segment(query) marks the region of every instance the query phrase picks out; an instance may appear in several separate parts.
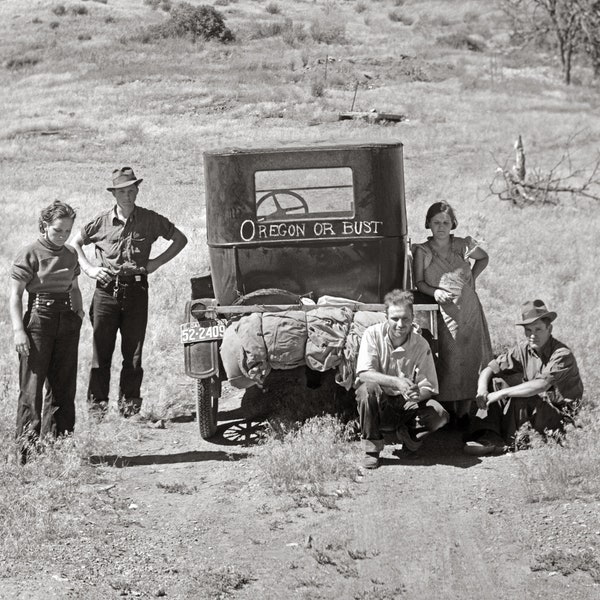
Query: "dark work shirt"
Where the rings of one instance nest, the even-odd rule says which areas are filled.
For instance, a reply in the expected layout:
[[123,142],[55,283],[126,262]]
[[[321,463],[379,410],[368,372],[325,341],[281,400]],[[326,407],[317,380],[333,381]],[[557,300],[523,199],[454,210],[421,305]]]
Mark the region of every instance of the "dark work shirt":
[[519,374],[523,376],[523,381],[544,380],[565,399],[581,399],[583,392],[583,385],[575,358],[572,352],[566,345],[551,336],[547,343],[542,347],[539,355],[532,349],[527,341],[522,341],[511,349],[490,362],[488,366],[497,375]]
[[46,292],[51,293],[63,293],[71,291],[73,282],[79,274],[80,270],[75,250],[71,247],[66,245],[59,248],[41,237],[37,241],[20,250],[14,260],[10,274],[12,279],[26,283],[25,288],[27,292],[32,293]]
[[133,212],[125,222],[121,221],[117,215],[115,207],[102,213],[84,226],[81,231],[82,240],[84,245],[94,243],[96,256],[102,266],[108,268],[112,274],[127,275],[143,273],[146,268],[150,255],[152,244],[160,237],[170,240],[174,234],[175,228],[174,224],[165,217],[151,210],[136,206]]

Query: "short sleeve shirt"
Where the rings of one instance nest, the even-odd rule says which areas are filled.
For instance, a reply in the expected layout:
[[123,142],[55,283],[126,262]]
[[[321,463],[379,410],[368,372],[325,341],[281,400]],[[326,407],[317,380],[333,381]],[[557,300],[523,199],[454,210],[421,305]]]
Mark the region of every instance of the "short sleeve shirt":
[[[420,389],[425,389],[434,394],[438,394],[438,380],[430,347],[426,340],[413,330],[403,345],[394,348],[388,334],[389,326],[387,322],[382,322],[371,326],[366,329],[361,341],[356,367],[356,374],[367,371],[375,371],[387,375],[407,377],[416,383]],[[397,390],[383,389],[387,394],[394,395],[400,394]]]
[[94,244],[97,258],[102,266],[107,268],[115,275],[130,275],[143,273],[146,268],[150,255],[152,244],[160,237],[170,240],[175,232],[175,225],[165,217],[151,210],[137,206],[126,222],[120,220],[114,207],[98,216],[83,226],[81,233],[83,244]]
[[13,262],[10,273],[11,278],[25,283],[26,292],[33,293],[45,292],[50,293],[61,293],[70,292],[74,281],[80,272],[76,251],[71,247],[66,245],[59,247],[49,244],[44,238],[39,238],[37,241],[20,250]]
[[521,342],[489,363],[489,368],[497,375],[503,375],[518,374],[523,376],[523,381],[544,380],[565,399],[580,399],[583,394],[583,385],[575,358],[572,352],[566,345],[552,337],[548,341],[541,350],[539,355],[532,349],[526,341]]

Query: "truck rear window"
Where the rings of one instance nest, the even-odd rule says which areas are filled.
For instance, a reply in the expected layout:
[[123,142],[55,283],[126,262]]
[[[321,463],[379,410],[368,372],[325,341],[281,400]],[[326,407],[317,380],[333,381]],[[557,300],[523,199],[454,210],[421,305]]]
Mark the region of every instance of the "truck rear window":
[[293,169],[288,170],[256,171],[254,177],[257,221],[262,222],[286,221],[297,219],[346,219],[354,217],[354,193],[352,171],[350,167],[337,167],[333,168]]

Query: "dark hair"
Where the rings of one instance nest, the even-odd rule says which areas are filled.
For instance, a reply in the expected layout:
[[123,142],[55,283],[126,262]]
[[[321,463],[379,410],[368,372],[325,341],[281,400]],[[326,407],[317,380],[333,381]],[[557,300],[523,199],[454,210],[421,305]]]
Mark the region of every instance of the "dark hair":
[[58,200],[56,200],[50,205],[43,209],[40,214],[39,221],[39,228],[41,233],[44,233],[44,223],[49,224],[58,219],[65,218],[69,218],[73,220],[76,218],[76,213],[71,206]]
[[458,222],[454,210],[448,203],[444,202],[436,202],[430,206],[427,212],[425,222],[425,228],[430,229],[430,222],[433,217],[441,213],[445,213],[451,218],[452,224],[452,230],[457,228]]
[[385,295],[384,299],[384,303],[386,307],[386,313],[390,306],[405,306],[410,308],[411,312],[413,311],[414,295],[409,291],[407,291],[398,289],[394,289]]

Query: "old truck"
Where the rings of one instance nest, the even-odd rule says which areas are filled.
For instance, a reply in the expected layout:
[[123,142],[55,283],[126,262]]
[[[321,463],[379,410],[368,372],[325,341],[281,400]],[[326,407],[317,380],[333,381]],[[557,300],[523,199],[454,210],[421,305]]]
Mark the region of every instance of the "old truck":
[[[283,310],[293,307],[310,310],[300,299],[309,295],[315,298],[325,296],[341,297],[361,304],[361,310],[383,310],[382,297],[393,288],[410,288],[410,274],[403,171],[403,145],[398,142],[354,143],[254,149],[228,149],[204,153],[204,166],[207,239],[210,271],[192,278],[192,297],[186,306],[181,332],[186,374],[196,380],[197,417],[201,436],[207,440],[216,433],[221,382],[227,378],[219,354],[219,347],[227,326],[233,320],[252,311]],[[416,304],[415,309],[426,316],[425,321],[435,338],[435,304]]]

